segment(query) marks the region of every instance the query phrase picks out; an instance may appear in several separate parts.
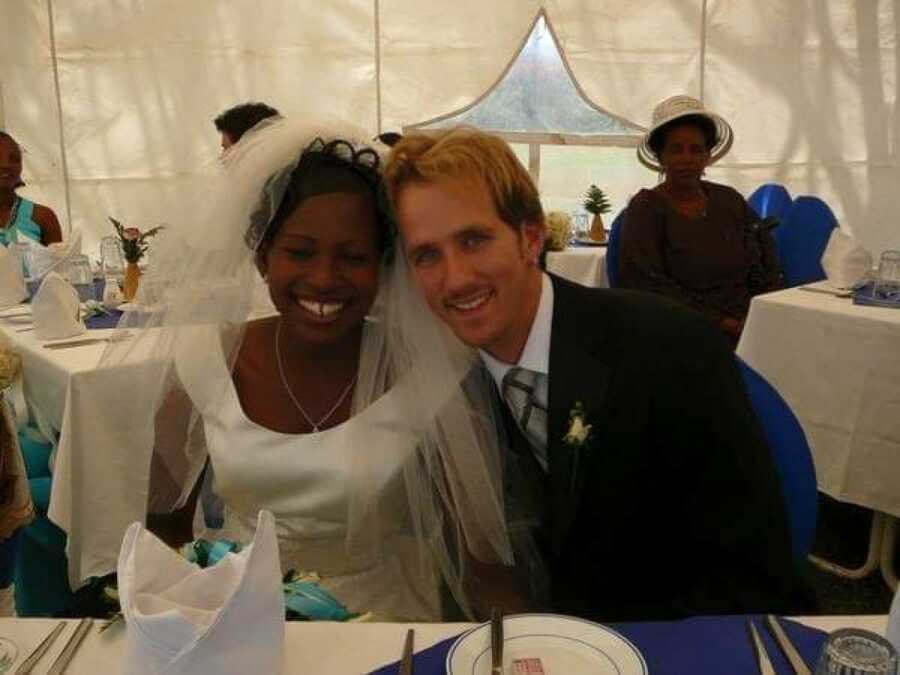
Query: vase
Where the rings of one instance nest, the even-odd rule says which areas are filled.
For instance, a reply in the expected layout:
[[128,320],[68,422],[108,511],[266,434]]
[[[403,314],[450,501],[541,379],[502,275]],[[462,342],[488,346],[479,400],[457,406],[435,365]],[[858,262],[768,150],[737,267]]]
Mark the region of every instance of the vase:
[[592,220],[590,231],[590,239],[597,242],[606,242],[606,231],[602,219],[601,214],[595,214]]
[[131,302],[134,298],[137,292],[139,285],[141,272],[136,262],[128,262],[125,271],[123,286],[123,291],[125,302]]

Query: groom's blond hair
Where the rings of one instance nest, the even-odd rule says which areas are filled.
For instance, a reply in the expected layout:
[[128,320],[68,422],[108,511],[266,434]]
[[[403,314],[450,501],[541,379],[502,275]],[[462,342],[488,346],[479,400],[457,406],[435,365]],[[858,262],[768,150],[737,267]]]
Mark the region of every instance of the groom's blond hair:
[[397,201],[403,188],[409,183],[427,183],[441,178],[480,179],[488,192],[500,218],[517,231],[525,222],[544,224],[544,215],[537,189],[530,176],[507,143],[498,137],[470,127],[458,127],[435,135],[416,133],[406,134],[392,147],[384,173],[385,186],[392,206],[396,213]]

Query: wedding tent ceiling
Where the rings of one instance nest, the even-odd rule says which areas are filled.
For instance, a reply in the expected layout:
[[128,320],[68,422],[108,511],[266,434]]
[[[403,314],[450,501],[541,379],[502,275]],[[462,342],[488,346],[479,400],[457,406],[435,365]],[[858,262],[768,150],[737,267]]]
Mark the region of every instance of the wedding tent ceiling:
[[[732,123],[736,138],[732,152],[708,172],[710,179],[729,183],[747,194],[763,182],[782,182],[795,194],[819,194],[833,207],[842,225],[875,251],[900,246],[897,142],[900,120],[896,107],[898,6],[894,1],[826,2],[819,0],[649,0],[639,3],[622,0],[453,0],[344,0],[340,3],[300,0],[80,0],[11,0],[0,3],[4,40],[0,45],[0,126],[15,135],[26,149],[26,196],[51,205],[67,226],[81,228],[89,252],[109,230],[108,215],[145,228],[164,221],[174,227],[191,227],[193,209],[201,207],[205,178],[218,159],[218,137],[210,120],[239,101],[264,100],[291,117],[332,117],[357,123],[373,134],[452,114],[485,96],[517,55],[542,9],[575,81],[591,104],[632,125],[646,126],[656,102],[682,92],[698,97]],[[554,146],[543,148],[540,187],[548,208],[574,209],[589,183],[607,186],[616,212],[633,192],[657,179],[638,165],[631,148]],[[547,98],[560,95],[550,85],[531,94]]]

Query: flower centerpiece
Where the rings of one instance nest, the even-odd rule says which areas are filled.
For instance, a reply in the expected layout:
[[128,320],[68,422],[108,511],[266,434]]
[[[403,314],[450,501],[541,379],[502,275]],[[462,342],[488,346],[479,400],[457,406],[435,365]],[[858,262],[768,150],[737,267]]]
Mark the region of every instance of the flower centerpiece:
[[146,253],[149,247],[148,240],[160,232],[164,227],[158,226],[142,232],[137,227],[126,227],[116,219],[109,217],[119,238],[124,256],[127,263],[123,287],[125,300],[129,302],[135,297],[139,283],[140,271],[138,263]]
[[606,242],[606,233],[602,219],[602,214],[607,213],[611,207],[609,202],[603,191],[596,185],[592,184],[585,194],[583,205],[584,209],[593,214],[593,218],[590,231],[590,238],[595,241],[600,242]]
[[558,211],[550,211],[546,217],[546,237],[545,248],[549,251],[560,251],[564,250],[570,241],[572,230],[571,218],[568,214]]

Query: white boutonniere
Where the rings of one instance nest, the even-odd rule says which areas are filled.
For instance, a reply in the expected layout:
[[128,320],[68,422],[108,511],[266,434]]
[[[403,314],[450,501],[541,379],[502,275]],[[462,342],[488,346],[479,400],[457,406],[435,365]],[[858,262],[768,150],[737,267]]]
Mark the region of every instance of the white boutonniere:
[[591,435],[592,425],[586,423],[586,417],[583,405],[579,400],[574,406],[569,415],[570,422],[568,431],[563,438],[563,442],[576,448],[584,446],[590,439]]

